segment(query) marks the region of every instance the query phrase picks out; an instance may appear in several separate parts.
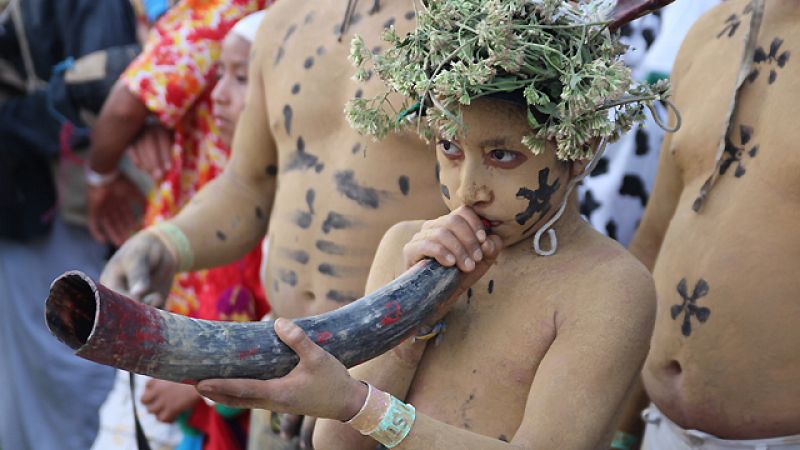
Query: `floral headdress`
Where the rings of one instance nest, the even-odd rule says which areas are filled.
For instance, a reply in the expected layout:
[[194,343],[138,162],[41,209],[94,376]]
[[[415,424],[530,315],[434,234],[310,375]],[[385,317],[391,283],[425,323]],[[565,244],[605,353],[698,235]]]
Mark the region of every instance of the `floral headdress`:
[[[383,40],[391,44],[383,55],[370,53],[359,35],[352,40],[350,59],[358,69],[355,78],[362,82],[368,79],[372,70],[385,84],[388,90],[375,98],[353,98],[346,107],[346,116],[356,131],[381,139],[389,132],[414,127],[427,141],[433,137],[433,129],[439,129],[445,138],[452,138],[462,126],[459,105],[469,105],[473,99],[493,94],[522,91],[528,107],[528,122],[532,132],[521,141],[535,154],[541,154],[547,141],[556,141],[558,158],[566,161],[590,158],[597,139],[612,141],[644,119],[644,108],[668,97],[669,85],[666,80],[650,85],[633,83],[630,71],[621,60],[626,48],[609,29],[609,14],[615,2],[608,0],[582,0],[571,2],[560,0],[419,0],[416,29],[404,37],[399,37],[392,26],[383,33]],[[392,104],[390,94],[399,94],[403,104]]]

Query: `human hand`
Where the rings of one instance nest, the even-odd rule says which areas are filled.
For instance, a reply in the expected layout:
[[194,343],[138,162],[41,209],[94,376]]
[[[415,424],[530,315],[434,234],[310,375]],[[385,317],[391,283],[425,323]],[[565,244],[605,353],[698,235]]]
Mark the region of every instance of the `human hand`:
[[139,226],[135,213],[135,209],[144,209],[146,198],[134,183],[125,175],[121,173],[107,184],[102,186],[87,186],[87,196],[88,224],[91,235],[97,241],[101,243],[111,242],[116,246],[121,246],[127,239]]
[[141,402],[151,414],[155,415],[158,420],[165,423],[173,423],[178,415],[194,406],[196,402],[201,400],[201,397],[193,386],[161,380],[152,379],[147,382],[144,392],[141,397]]
[[314,429],[316,424],[316,417],[288,414],[282,414],[280,422],[280,437],[287,442],[291,442],[298,436],[298,448],[305,450],[313,450],[312,438]]
[[356,414],[366,400],[367,388],[363,383],[352,378],[345,367],[335,358],[309,339],[302,329],[289,320],[281,318],[275,321],[274,326],[277,336],[300,357],[298,365],[284,377],[268,380],[230,379],[204,380],[197,384],[197,389],[202,395],[225,405],[241,408],[262,409],[293,414],[335,419],[343,421],[348,420]]
[[446,215],[433,220],[424,221],[422,228],[403,248],[403,252],[406,268],[409,268],[421,260],[427,258],[435,259],[442,265],[447,267],[455,265],[463,272],[471,272],[476,269],[476,264],[484,260],[486,252],[496,257],[502,247],[502,240],[497,236],[488,236],[478,215],[470,207],[462,206]]
[[110,289],[126,294],[136,300],[158,307],[163,306],[177,270],[177,262],[175,257],[164,242],[152,232],[145,230],[134,235],[117,251],[104,268],[99,281]]
[[148,125],[132,144],[127,149],[128,154],[133,164],[138,168],[148,173],[153,180],[158,181],[162,178],[171,167],[172,148],[173,142],[173,133],[159,124]]
[[456,265],[463,273],[459,286],[448,300],[441,307],[437,308],[437,314],[427,319],[425,325],[431,325],[446,315],[450,308],[463,293],[483,276],[494,262],[503,247],[502,239],[496,235],[487,235],[480,218],[471,208],[463,206],[446,215],[424,223],[421,230],[403,247],[403,254],[406,267],[410,267],[425,258],[434,259],[442,265],[448,267]]

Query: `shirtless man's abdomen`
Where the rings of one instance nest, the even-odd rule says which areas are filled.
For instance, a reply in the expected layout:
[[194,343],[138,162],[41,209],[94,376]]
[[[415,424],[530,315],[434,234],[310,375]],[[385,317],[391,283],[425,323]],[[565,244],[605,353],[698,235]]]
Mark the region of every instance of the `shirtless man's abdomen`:
[[372,258],[382,235],[393,224],[406,219],[436,217],[445,211],[434,174],[434,150],[413,134],[390,136],[378,143],[359,135],[349,127],[343,112],[346,102],[353,97],[375,95],[380,87],[378,77],[374,77],[365,87],[351,79],[355,71],[348,58],[352,36],[357,33],[379,52],[383,28],[393,24],[402,35],[414,26],[415,18],[411,1],[383,0],[376,11],[374,2],[360,2],[353,15],[349,29],[339,41],[339,31],[348,2],[330,0],[276,2],[266,17],[264,26],[271,36],[260,60],[270,134],[277,147],[277,186],[269,225],[270,247],[262,279],[275,316],[298,317],[322,313],[346,304],[362,296]]
[[[642,375],[650,399],[669,418],[684,428],[704,431],[723,438],[749,439],[800,434],[800,383],[800,277],[795,273],[800,254],[800,235],[795,231],[800,221],[800,157],[795,150],[800,134],[794,122],[800,99],[800,81],[797,64],[789,55],[800,43],[800,6],[793,2],[767,2],[753,69],[743,86],[716,184],[698,214],[691,207],[712,169],[724,115],[731,98],[749,18],[746,1],[729,1],[700,20],[687,39],[675,68],[675,101],[684,115],[684,127],[664,145],[653,201],[631,250],[658,258],[653,271],[658,297],[658,312],[650,353]],[[742,20],[739,32],[722,32],[732,14]]]

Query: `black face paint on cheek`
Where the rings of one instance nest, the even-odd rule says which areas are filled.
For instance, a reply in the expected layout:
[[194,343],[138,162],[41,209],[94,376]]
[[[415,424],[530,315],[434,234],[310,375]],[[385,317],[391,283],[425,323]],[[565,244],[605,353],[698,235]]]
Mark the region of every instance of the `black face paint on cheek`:
[[438,162],[435,165],[435,179],[437,183],[440,183],[440,166]]
[[372,209],[378,209],[380,202],[380,193],[377,189],[361,186],[356,182],[353,171],[341,171],[335,173],[335,179],[337,191],[349,199],[354,201],[361,206]]
[[408,177],[404,175],[399,177],[398,182],[401,193],[405,196],[409,195],[410,188],[410,184],[409,177]]
[[337,303],[351,303],[361,297],[357,294],[349,292],[343,292],[336,290],[329,290],[326,295],[326,298],[333,301]]
[[325,240],[318,240],[315,245],[317,249],[324,253],[331,255],[345,255],[345,248],[333,242]]
[[216,236],[218,240],[223,241],[225,241],[227,238],[226,234],[219,230],[216,231]]
[[313,217],[315,213],[314,209],[313,204],[315,197],[315,192],[313,189],[309,189],[306,194],[306,201],[308,208],[307,212],[303,211],[299,211],[295,213],[294,221],[296,225],[303,229],[308,229],[313,221]]
[[701,277],[695,286],[691,295],[688,294],[686,278],[682,278],[677,286],[677,291],[682,299],[682,304],[673,305],[670,310],[672,319],[676,320],[680,313],[684,313],[683,321],[681,327],[682,334],[687,337],[691,336],[692,328],[691,319],[694,315],[701,324],[706,322],[710,315],[710,309],[706,307],[701,307],[697,305],[697,301],[708,294],[709,290],[708,283]]
[[559,189],[559,178],[555,179],[552,185],[547,184],[550,172],[549,166],[539,171],[539,187],[535,192],[525,187],[520,188],[516,195],[517,199],[521,197],[527,199],[529,203],[525,211],[517,214],[515,218],[519,225],[523,225],[537,213],[541,213],[540,218],[544,216],[549,210],[551,206],[550,201],[553,195]]
[[285,256],[299,263],[304,265],[308,263],[310,259],[309,254],[302,250],[284,250],[283,252]]
[[355,225],[355,222],[341,214],[334,212],[330,212],[327,217],[322,226],[322,229],[325,234],[328,234],[331,230],[335,230],[346,229],[351,227]]
[[299,137],[297,141],[297,149],[288,165],[283,170],[287,172],[295,170],[305,170],[313,168],[318,173],[322,171],[324,167],[324,164],[320,162],[318,157],[305,151],[305,143],[303,138]]
[[297,282],[297,276],[295,272],[291,270],[281,269],[277,269],[278,279],[283,282],[291,286],[296,286]]
[[292,108],[288,104],[284,106],[283,111],[284,123],[287,134],[291,136],[291,129],[293,113]]

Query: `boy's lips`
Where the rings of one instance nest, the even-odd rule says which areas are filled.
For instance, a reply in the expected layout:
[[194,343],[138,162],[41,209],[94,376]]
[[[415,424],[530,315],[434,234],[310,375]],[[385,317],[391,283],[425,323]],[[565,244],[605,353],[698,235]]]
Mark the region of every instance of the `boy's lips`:
[[479,216],[480,219],[485,229],[489,230],[494,227],[496,227],[502,224],[504,222],[496,220],[491,220],[482,216]]

